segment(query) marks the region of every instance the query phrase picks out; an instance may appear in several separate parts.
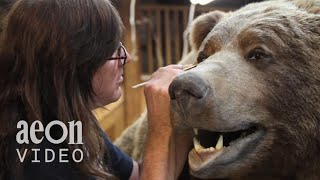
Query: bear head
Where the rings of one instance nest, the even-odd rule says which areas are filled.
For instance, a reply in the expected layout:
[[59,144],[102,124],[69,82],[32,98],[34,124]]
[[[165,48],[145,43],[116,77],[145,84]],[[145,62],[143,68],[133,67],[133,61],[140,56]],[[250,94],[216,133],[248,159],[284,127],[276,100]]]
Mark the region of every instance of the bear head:
[[191,174],[199,178],[264,179],[320,179],[320,32],[320,0],[299,0],[293,1],[285,0],[271,1],[250,4],[234,12],[226,14],[219,12],[213,12],[201,16],[194,23],[195,34],[191,34],[192,45],[196,50],[198,66],[176,77],[169,88],[173,125],[180,130],[195,129],[195,136],[194,140],[195,148],[190,151],[188,159]]

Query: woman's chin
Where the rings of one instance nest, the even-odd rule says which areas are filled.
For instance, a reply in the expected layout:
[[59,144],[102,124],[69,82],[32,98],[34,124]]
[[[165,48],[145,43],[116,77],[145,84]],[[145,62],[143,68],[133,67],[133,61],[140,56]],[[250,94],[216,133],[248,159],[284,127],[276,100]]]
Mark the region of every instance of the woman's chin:
[[120,86],[112,95],[110,95],[106,98],[100,96],[100,97],[98,96],[96,97],[97,107],[105,106],[109,104],[113,103],[119,100],[122,94],[122,91]]
[[115,102],[119,100],[122,94],[122,90],[120,86],[115,93],[113,95],[107,104],[109,104]]

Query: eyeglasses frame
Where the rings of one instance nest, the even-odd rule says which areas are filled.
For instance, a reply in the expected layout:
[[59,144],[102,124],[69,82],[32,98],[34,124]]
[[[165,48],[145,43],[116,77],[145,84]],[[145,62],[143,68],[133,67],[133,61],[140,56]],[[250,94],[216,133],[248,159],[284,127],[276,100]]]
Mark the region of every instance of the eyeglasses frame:
[[[119,60],[122,66],[124,66],[126,63],[128,55],[127,57],[127,51],[123,44],[120,42],[120,45],[118,49],[117,48],[118,53],[118,57],[111,57],[106,60]],[[125,54],[125,56],[121,56],[121,50],[123,50]]]

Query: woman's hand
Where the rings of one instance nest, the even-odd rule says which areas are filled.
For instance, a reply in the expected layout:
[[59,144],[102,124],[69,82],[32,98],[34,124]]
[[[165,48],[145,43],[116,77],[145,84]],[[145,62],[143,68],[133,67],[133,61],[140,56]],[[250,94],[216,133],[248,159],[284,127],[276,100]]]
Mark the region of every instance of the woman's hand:
[[163,67],[159,69],[153,74],[152,74],[151,78],[145,86],[144,92],[145,94],[149,120],[149,129],[153,131],[160,131],[160,129],[167,130],[171,130],[170,113],[170,99],[168,91],[169,86],[174,78],[179,74],[183,72],[183,65],[168,65],[170,66]]
[[183,72],[181,65],[169,65],[158,70],[153,74],[151,78],[145,86],[145,90],[144,90],[146,99],[148,114],[148,133],[143,160],[141,179],[144,180],[153,180],[157,179],[162,180],[175,180],[181,171],[186,160],[189,148],[191,144],[191,137],[189,133],[177,134],[171,126],[170,111],[170,99],[168,91],[169,86],[174,78],[179,74]]

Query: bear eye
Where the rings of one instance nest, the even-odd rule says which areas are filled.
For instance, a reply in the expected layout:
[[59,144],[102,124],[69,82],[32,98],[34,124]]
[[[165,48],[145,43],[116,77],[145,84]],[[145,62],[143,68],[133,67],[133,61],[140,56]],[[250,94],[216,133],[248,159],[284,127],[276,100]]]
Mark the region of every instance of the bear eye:
[[201,51],[198,55],[197,60],[198,63],[200,63],[207,59],[207,56],[202,52]]
[[248,53],[247,58],[248,60],[253,61],[258,61],[264,59],[268,57],[267,53],[263,50],[259,48],[255,49]]

